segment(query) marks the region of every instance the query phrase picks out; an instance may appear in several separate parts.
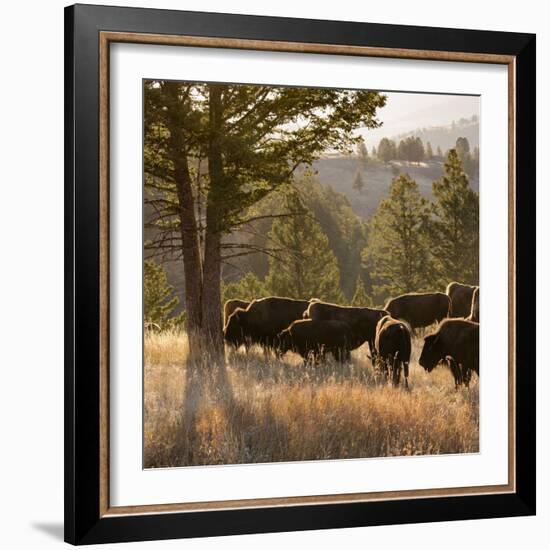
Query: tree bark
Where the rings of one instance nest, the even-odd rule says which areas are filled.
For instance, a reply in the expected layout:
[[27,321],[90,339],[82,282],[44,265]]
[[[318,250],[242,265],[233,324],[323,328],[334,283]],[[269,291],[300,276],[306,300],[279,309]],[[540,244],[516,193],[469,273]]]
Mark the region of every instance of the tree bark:
[[221,306],[221,292],[220,288],[221,270],[220,233],[211,233],[207,231],[205,238],[205,251],[202,306],[202,320],[203,336],[211,347],[212,352],[221,357],[224,349],[222,329]]
[[202,326],[203,336],[211,347],[211,351],[219,358],[223,358],[224,352],[224,347],[222,331],[220,282],[221,276],[221,229],[220,225],[221,213],[221,200],[224,190],[224,174],[222,154],[223,109],[222,102],[222,87],[218,85],[209,85],[209,129],[208,166],[210,182],[206,213],[206,226],[203,271]]
[[174,168],[174,177],[178,198],[184,272],[184,287],[187,317],[186,324],[190,346],[190,351],[193,352],[196,335],[200,333],[202,321],[201,299],[202,291],[202,272],[198,225],[196,217],[191,177],[189,169],[186,146],[183,132],[181,111],[185,112],[185,105],[180,103],[179,92],[179,87],[171,84],[164,88],[171,104],[177,106],[174,112],[168,111],[172,116],[168,116],[166,122],[170,134],[169,143],[169,152]]
[[186,325],[189,336],[192,340],[194,335],[200,331],[202,320],[201,302],[202,290],[202,272],[198,230],[195,216],[193,196],[191,186],[191,181],[186,158],[180,158],[175,164],[176,184],[180,208],[180,229],[182,241],[182,249],[184,269],[186,312],[187,310]]

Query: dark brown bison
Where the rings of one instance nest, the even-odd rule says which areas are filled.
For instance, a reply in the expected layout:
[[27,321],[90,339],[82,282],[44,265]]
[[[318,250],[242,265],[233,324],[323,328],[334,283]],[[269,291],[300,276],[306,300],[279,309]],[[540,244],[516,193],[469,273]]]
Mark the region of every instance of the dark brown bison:
[[374,352],[374,341],[376,333],[376,326],[379,320],[388,314],[387,311],[363,307],[358,307],[342,306],[335,304],[317,301],[311,302],[303,317],[318,320],[332,320],[344,322],[350,327],[352,334],[350,344],[350,349],[355,349],[367,341],[369,345],[371,356]]
[[428,326],[445,318],[449,315],[450,305],[450,299],[446,294],[439,292],[433,293],[415,293],[405,294],[389,300],[386,304],[384,309],[388,311],[393,318],[405,321],[414,329]]
[[230,299],[225,302],[224,307],[223,325],[226,325],[230,315],[234,312],[237,308],[246,309],[250,303],[250,302],[238,299]]
[[470,313],[469,317],[467,319],[471,321],[478,322],[479,324],[479,287],[476,287],[473,293],[472,297],[472,301]]
[[411,334],[408,326],[404,323],[395,319],[388,315],[384,317],[378,322],[376,330],[375,346],[376,354],[376,367],[387,376],[389,371],[394,386],[398,386],[400,381],[401,371],[403,369],[406,389],[408,385],[409,365],[411,353]]
[[332,353],[335,358],[342,362],[349,360],[350,356],[350,348],[351,332],[348,324],[335,320],[323,320],[301,319],[294,322],[286,329],[281,332],[279,336],[278,349],[282,354],[290,350],[301,355],[306,362],[316,363],[327,353]]
[[449,366],[454,377],[456,387],[463,383],[468,387],[473,370],[479,375],[479,324],[465,319],[449,319],[443,321],[435,333],[426,337],[419,361],[420,365],[429,373],[440,363],[445,361]]
[[456,282],[452,282],[447,286],[446,293],[451,301],[451,306],[450,317],[457,318],[467,318],[470,314],[473,294],[476,287],[469,285]]
[[309,305],[309,301],[275,297],[266,297],[251,302],[246,309],[238,308],[230,315],[224,329],[224,337],[227,342],[237,348],[243,345],[247,347],[254,344],[259,344],[267,348],[275,348],[278,334],[296,320],[302,318],[304,312]]

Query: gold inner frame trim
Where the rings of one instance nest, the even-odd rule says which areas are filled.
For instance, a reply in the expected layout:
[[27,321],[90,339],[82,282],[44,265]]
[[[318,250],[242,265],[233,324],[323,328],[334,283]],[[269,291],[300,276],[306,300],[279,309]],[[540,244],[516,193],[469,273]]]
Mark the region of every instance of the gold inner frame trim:
[[[99,197],[100,201],[99,225],[100,239],[100,415],[100,476],[99,499],[100,517],[130,515],[267,507],[314,505],[418,498],[477,495],[516,492],[515,451],[516,356],[515,327],[515,262],[516,258],[515,225],[515,57],[506,55],[356,46],[287,42],[177,35],[167,35],[102,31],[99,35],[99,61],[100,122],[99,135],[100,165]],[[508,309],[509,316],[508,405],[508,484],[499,485],[343,494],[270,498],[111,507],[109,496],[109,247],[109,86],[110,78],[109,47],[112,42],[230,49],[375,57],[498,64],[507,65],[508,71]]]

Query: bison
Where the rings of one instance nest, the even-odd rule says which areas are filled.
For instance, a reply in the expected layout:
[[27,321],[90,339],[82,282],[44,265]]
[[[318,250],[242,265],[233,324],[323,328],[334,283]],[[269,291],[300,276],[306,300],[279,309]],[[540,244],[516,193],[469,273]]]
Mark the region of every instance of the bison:
[[350,342],[350,349],[355,349],[367,341],[372,356],[374,352],[374,343],[376,331],[376,326],[379,320],[388,314],[387,311],[363,307],[342,306],[335,304],[317,301],[312,301],[304,314],[304,318],[308,318],[316,320],[333,320],[345,322],[350,327],[352,334],[352,338]]
[[454,377],[456,387],[463,383],[468,387],[473,370],[479,375],[479,324],[465,319],[448,319],[442,322],[435,333],[426,337],[424,343],[420,358],[419,363],[427,372],[431,372],[439,363],[446,362],[449,366]]
[[332,353],[338,361],[343,362],[350,359],[350,344],[352,337],[349,325],[341,321],[335,320],[324,320],[302,319],[293,322],[289,327],[281,332],[278,338],[278,348],[281,353],[291,350],[302,356],[306,363],[311,362],[315,363],[327,353]]
[[250,303],[250,302],[238,299],[230,299],[225,302],[224,307],[223,325],[226,325],[230,315],[234,312],[237,308],[246,309]]
[[404,323],[395,319],[388,315],[384,317],[378,322],[376,330],[375,346],[376,354],[376,365],[387,377],[389,369],[391,376],[393,385],[398,386],[400,382],[401,369],[403,369],[405,381],[405,387],[408,388],[409,365],[411,353],[411,334],[408,326]]
[[455,318],[467,318],[470,314],[473,294],[476,287],[469,285],[456,282],[452,282],[447,286],[446,293],[451,301],[451,306],[450,317]]
[[294,321],[302,318],[304,311],[309,307],[309,301],[277,297],[266,297],[251,302],[246,309],[238,308],[230,315],[224,328],[224,337],[227,342],[237,348],[243,345],[247,347],[254,344],[259,344],[268,349],[276,349],[277,335]]
[[474,291],[472,296],[472,300],[470,314],[467,318],[468,320],[480,323],[479,322],[479,287],[476,287]]
[[439,292],[433,293],[414,293],[404,294],[395,298],[388,300],[384,309],[388,311],[393,318],[402,320],[408,323],[412,329],[425,327],[448,317],[451,304],[449,297],[446,294]]

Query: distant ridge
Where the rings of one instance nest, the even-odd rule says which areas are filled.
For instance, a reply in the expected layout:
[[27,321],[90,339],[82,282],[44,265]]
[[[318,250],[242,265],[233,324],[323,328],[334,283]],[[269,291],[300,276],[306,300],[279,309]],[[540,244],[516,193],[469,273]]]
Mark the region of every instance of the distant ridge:
[[469,119],[462,119],[453,122],[447,125],[420,128],[391,137],[394,141],[398,142],[403,139],[410,136],[419,137],[425,143],[430,142],[434,153],[438,146],[444,152],[454,146],[458,137],[466,137],[470,144],[470,148],[479,147],[479,121],[477,117],[473,117]]
[[[314,161],[313,168],[316,172],[316,177],[322,185],[329,186],[335,191],[344,195],[348,199],[353,210],[362,219],[368,219],[373,215],[381,201],[388,196],[391,182],[397,173],[408,173],[418,184],[420,192],[427,198],[432,198],[432,183],[443,175],[444,170],[443,159],[435,159],[418,165],[404,162],[394,161],[386,166],[380,162],[371,161],[364,165],[355,157],[327,157]],[[357,192],[353,187],[353,181],[357,170],[360,170],[366,186],[362,192]],[[477,176],[470,178],[470,184],[474,190],[478,191],[478,180]]]

